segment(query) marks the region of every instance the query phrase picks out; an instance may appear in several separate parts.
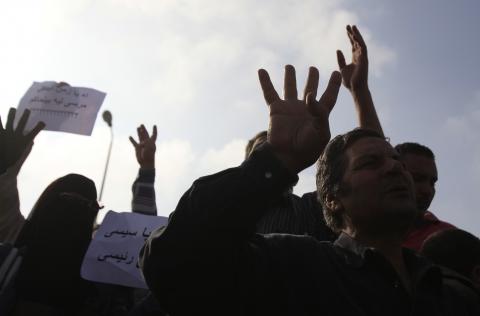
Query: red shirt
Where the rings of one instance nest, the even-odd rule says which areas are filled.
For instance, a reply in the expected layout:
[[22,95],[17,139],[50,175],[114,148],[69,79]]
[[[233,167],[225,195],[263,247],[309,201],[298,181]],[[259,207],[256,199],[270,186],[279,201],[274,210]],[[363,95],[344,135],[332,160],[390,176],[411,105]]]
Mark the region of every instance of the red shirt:
[[416,251],[420,251],[423,243],[429,236],[436,232],[446,230],[446,229],[457,228],[451,224],[439,220],[432,212],[426,211],[424,214],[421,224],[417,225],[413,230],[408,233],[403,245],[404,247],[412,249]]

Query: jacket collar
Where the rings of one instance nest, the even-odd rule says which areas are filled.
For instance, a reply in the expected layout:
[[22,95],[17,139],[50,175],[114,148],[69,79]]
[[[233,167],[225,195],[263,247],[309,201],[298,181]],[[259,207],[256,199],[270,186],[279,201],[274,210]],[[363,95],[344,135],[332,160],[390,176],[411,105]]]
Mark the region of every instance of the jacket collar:
[[[375,248],[366,246],[360,243],[345,233],[341,233],[337,240],[334,243],[336,251],[344,257],[346,264],[356,268],[360,268],[380,258],[386,261],[386,259]],[[442,284],[442,273],[440,268],[425,258],[419,256],[413,251],[403,247],[403,252],[405,263],[415,285],[421,282],[426,281],[438,288],[440,288]]]

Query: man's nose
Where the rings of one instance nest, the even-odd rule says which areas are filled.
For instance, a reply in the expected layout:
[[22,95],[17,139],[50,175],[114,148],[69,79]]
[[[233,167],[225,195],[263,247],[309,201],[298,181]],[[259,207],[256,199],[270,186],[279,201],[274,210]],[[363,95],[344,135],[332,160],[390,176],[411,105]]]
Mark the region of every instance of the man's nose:
[[402,173],[405,169],[403,163],[397,159],[389,158],[386,164],[387,171],[386,169],[387,174],[388,173]]

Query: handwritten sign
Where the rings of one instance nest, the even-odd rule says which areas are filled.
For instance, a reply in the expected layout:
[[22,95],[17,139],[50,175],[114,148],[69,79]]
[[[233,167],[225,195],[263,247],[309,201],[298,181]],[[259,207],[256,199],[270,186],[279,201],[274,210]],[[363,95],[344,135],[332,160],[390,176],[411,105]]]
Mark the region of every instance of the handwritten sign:
[[138,265],[138,259],[139,253],[145,242],[153,230],[166,225],[168,218],[164,217],[145,215],[134,213],[117,213],[109,210],[90,245],[84,258],[81,270],[81,276],[85,279],[98,282],[121,285],[131,287],[148,289]]
[[42,121],[46,124],[45,130],[66,132],[84,135],[91,135],[98,112],[105,98],[106,94],[97,90],[88,88],[74,87],[65,84],[60,86],[57,82],[48,81],[44,82],[34,82],[22,98],[16,112],[22,113],[26,109],[30,109],[31,113],[29,121],[25,130],[30,130],[35,126],[37,122]]

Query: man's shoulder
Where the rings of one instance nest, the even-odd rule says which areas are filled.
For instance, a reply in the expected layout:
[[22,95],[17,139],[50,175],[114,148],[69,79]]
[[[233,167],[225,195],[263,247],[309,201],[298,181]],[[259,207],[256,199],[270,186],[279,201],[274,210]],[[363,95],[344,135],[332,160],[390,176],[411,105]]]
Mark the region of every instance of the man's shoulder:
[[424,212],[423,219],[424,224],[429,224],[437,226],[441,226],[447,228],[455,228],[455,226],[454,225],[440,219],[430,211],[428,210]]
[[448,297],[449,296],[454,298],[455,302],[460,303],[466,307],[470,310],[480,312],[480,290],[468,279],[454,271],[445,267],[440,267],[442,274],[442,279],[445,292],[449,293]]
[[330,252],[334,251],[334,246],[332,242],[326,241],[319,241],[313,237],[308,235],[302,235],[284,234],[277,233],[273,234],[257,234],[255,238],[257,241],[262,240],[261,242],[265,244],[269,248],[279,251],[285,252],[289,251],[298,252],[311,251],[326,252]]

